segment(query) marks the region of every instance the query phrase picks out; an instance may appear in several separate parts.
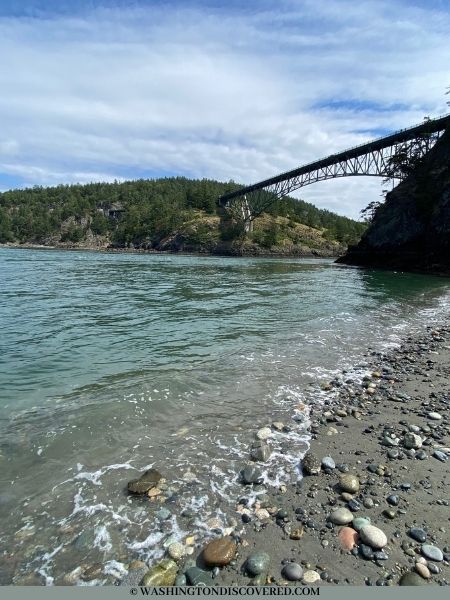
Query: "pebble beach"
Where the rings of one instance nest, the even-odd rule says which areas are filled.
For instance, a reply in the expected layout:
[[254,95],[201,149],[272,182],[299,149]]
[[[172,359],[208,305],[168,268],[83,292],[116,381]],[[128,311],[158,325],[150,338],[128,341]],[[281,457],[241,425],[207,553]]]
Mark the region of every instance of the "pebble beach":
[[[271,435],[290,432],[290,423],[266,421],[254,433],[254,440],[249,449],[249,460],[241,472],[242,496],[236,499],[235,516],[227,530],[217,528],[215,537],[206,543],[196,544],[195,532],[186,539],[169,545],[162,560],[149,565],[137,560],[128,565],[128,572],[115,582],[121,585],[354,585],[380,586],[405,585],[448,585],[450,553],[450,475],[450,327],[427,327],[422,336],[407,338],[400,347],[386,353],[368,352],[365,365],[367,374],[358,381],[346,378],[346,372],[321,386],[322,402],[305,407],[311,439],[309,449],[299,464],[302,476],[295,483],[265,488],[261,486],[260,469],[271,452]],[[129,484],[129,491],[157,495],[160,475],[156,469]]]

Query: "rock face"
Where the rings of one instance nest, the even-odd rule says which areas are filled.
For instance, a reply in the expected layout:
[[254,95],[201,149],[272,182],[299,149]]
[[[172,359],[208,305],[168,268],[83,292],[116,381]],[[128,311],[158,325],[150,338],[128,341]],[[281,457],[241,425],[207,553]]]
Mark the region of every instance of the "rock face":
[[356,265],[432,273],[450,275],[450,128],[444,134],[415,170],[387,195],[386,202],[377,212],[372,223],[358,245],[349,249],[346,255],[339,258],[337,262]]

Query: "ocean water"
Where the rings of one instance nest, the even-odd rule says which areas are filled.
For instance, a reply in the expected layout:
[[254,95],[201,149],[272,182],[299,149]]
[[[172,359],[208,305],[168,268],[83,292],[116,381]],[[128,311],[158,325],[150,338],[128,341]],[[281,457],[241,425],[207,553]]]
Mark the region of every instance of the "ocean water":
[[[365,373],[363,354],[369,349],[384,350],[399,344],[404,337],[449,317],[450,280],[410,274],[382,272],[335,265],[331,260],[289,260],[105,253],[74,251],[0,249],[0,517],[1,529],[0,584],[19,583],[32,576],[34,582],[50,585],[71,581],[92,585],[110,582],[134,559],[153,560],[163,555],[165,546],[194,532],[198,544],[234,524],[236,502],[244,493],[237,474],[247,462],[256,429],[277,420],[292,426],[292,433],[273,436],[274,454],[263,467],[265,482],[258,492],[299,478],[298,464],[308,445],[308,406],[322,400],[319,383],[339,375],[344,368],[356,379]],[[128,496],[126,482],[153,465],[167,479],[166,503]],[[82,567],[99,564],[101,573],[88,582],[78,577]]]

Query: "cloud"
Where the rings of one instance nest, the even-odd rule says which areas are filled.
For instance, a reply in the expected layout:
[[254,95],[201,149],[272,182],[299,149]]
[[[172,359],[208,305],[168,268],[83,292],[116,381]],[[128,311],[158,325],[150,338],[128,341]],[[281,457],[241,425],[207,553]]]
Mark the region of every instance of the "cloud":
[[[261,2],[244,10],[233,2],[222,8],[219,3],[115,3],[111,9],[91,1],[85,10],[39,13],[38,19],[31,10],[19,15],[0,16],[0,53],[9,58],[0,64],[0,168],[6,175],[20,175],[23,184],[48,184],[162,174],[178,174],[251,183],[370,139],[381,131],[392,131],[446,111],[444,92],[448,82],[450,11],[411,6],[401,2],[331,0]],[[357,216],[360,209],[380,194],[382,180],[357,178],[326,182],[305,188],[299,194],[306,200],[346,215]]]

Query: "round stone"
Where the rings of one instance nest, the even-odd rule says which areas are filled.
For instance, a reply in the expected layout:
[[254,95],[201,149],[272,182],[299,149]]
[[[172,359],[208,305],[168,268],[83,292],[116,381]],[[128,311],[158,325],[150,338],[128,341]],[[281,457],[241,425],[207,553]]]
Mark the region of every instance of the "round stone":
[[264,427],[259,430],[256,434],[256,438],[262,441],[266,440],[270,437],[272,436],[272,431],[270,427]]
[[246,570],[249,574],[254,576],[258,575],[267,571],[270,563],[270,556],[266,552],[260,551],[256,551],[250,555],[247,559],[245,566]]
[[359,533],[363,542],[376,549],[380,549],[387,545],[387,537],[384,532],[380,529],[372,525],[367,525],[362,527]]
[[425,579],[429,579],[431,576],[431,574],[429,570],[426,565],[420,563],[416,563],[415,565],[415,569],[419,575]]
[[371,521],[369,517],[355,517],[352,522],[352,528],[354,528],[358,533],[362,528],[363,527],[371,524]]
[[339,481],[339,486],[342,491],[354,494],[358,492],[360,488],[360,483],[358,478],[356,475],[349,473],[345,473],[340,476]]
[[305,584],[313,584],[321,579],[319,573],[313,570],[308,570],[304,572],[302,579]]
[[206,565],[211,566],[225,566],[233,559],[236,553],[236,543],[228,536],[211,541],[207,544],[203,551],[203,559]]
[[427,535],[425,531],[423,529],[419,528],[412,528],[408,531],[408,535],[413,539],[418,542],[423,543],[426,541]]
[[303,573],[303,569],[299,564],[295,563],[289,563],[284,566],[282,572],[282,576],[286,579],[290,581],[298,581],[302,579]]
[[329,519],[333,524],[340,525],[347,525],[353,521],[353,513],[346,508],[340,507],[332,512],[329,517]]
[[174,542],[169,546],[167,551],[169,555],[172,559],[177,560],[181,559],[185,554],[185,550],[183,545],[182,544],[178,542]]
[[423,544],[421,547],[421,552],[424,557],[435,562],[439,562],[443,561],[444,556],[442,551],[438,548],[434,546],[427,544]]
[[426,583],[422,577],[417,573],[413,572],[407,572],[400,578],[399,583],[400,586],[413,586],[426,585]]
[[399,496],[398,496],[394,494],[390,494],[386,499],[387,503],[391,505],[392,506],[397,506],[399,503]]
[[333,470],[337,467],[336,466],[335,462],[332,457],[327,456],[322,459],[322,467],[325,468]]
[[343,527],[339,532],[338,536],[340,542],[343,549],[349,551],[353,549],[356,545],[358,537],[358,533],[353,529],[349,527]]
[[442,415],[436,412],[432,412],[428,413],[428,418],[432,420],[440,420],[442,419]]

